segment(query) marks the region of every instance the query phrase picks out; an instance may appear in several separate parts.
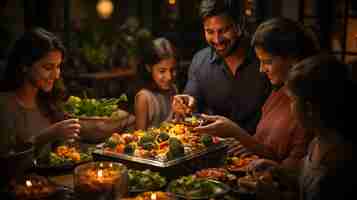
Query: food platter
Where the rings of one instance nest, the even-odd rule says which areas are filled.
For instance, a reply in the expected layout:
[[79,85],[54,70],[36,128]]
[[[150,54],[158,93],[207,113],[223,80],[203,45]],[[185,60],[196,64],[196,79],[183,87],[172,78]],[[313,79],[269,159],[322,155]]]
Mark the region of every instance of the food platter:
[[226,139],[212,136],[205,134],[200,134],[193,131],[185,125],[181,124],[163,123],[160,127],[154,128],[154,127],[147,130],[137,130],[133,132],[123,133],[114,133],[103,143],[97,145],[97,149],[93,151],[92,155],[94,159],[104,160],[116,160],[126,164],[129,168],[142,170],[145,169],[150,169],[153,171],[159,171],[163,175],[171,177],[173,176],[172,170],[177,171],[174,176],[178,176],[181,172],[184,174],[189,173],[202,168],[223,164],[224,160],[229,144]]

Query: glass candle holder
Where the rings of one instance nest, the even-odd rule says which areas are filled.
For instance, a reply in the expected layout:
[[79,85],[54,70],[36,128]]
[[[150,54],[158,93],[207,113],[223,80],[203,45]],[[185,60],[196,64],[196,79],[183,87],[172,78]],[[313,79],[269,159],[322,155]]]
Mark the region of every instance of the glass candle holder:
[[120,163],[115,162],[103,161],[96,161],[82,164],[76,167],[74,171],[74,188],[76,195],[80,200],[84,199],[93,200],[114,200],[122,197],[127,195],[128,191],[128,172],[126,166]]

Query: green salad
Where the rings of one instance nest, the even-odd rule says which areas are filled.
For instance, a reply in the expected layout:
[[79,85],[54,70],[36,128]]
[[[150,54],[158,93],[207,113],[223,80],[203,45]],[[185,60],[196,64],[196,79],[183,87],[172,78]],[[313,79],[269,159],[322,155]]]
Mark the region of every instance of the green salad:
[[161,188],[166,185],[167,182],[164,176],[163,178],[158,172],[154,172],[148,169],[144,170],[144,171],[128,169],[129,181],[129,191],[146,191],[157,190]]
[[205,199],[215,197],[215,196],[222,195],[228,192],[229,188],[228,186],[220,182],[208,179],[200,178],[195,177],[197,176],[191,175],[189,176],[184,176],[177,179],[173,181],[169,184],[169,191],[176,194],[178,196],[191,199]]
[[70,157],[59,156],[58,154],[51,152],[49,156],[49,166],[52,167],[63,166],[68,165],[72,165],[78,163],[92,160],[92,156],[88,154],[84,153],[79,153],[80,155],[80,160],[75,160]]
[[86,97],[82,98],[75,96],[70,96],[64,105],[64,111],[69,114],[75,117],[90,117],[94,116],[105,117],[103,116],[110,117],[115,117],[116,111],[118,111],[118,103],[121,102],[127,102],[128,100],[126,95],[122,94],[119,98],[103,98],[99,99],[89,98]]

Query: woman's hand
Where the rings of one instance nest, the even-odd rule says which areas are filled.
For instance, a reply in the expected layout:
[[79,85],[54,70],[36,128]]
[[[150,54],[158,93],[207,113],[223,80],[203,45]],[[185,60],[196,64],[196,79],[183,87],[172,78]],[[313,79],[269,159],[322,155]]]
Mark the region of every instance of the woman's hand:
[[227,153],[228,153],[229,156],[244,157],[246,157],[254,154],[251,152],[245,147],[241,144],[239,144],[229,149]]
[[194,130],[195,131],[221,137],[233,137],[237,134],[240,134],[240,129],[238,125],[234,122],[227,118],[222,116],[211,116],[203,114],[201,116],[209,122],[213,122],[207,125],[203,126],[196,127]]
[[172,110],[175,116],[174,117],[180,117],[182,118],[189,114],[191,114],[195,107],[195,98],[189,95],[183,94],[179,95],[175,95],[173,98],[172,106]]
[[56,123],[54,124],[50,127],[50,131],[53,132],[54,135],[61,138],[70,138],[79,139],[80,127],[81,127],[78,119],[68,119]]
[[279,166],[279,165],[280,164],[275,161],[267,159],[257,159],[252,161],[248,164],[247,169],[249,171],[266,171],[275,168]]

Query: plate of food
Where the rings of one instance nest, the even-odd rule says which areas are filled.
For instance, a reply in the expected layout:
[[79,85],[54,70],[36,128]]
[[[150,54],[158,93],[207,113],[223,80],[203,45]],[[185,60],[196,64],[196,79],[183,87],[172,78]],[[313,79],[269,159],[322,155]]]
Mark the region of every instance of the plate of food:
[[238,184],[238,188],[237,192],[238,192],[242,194],[254,194],[259,188],[260,187],[271,187],[271,189],[275,188],[277,189],[278,188],[278,184],[274,179],[270,171],[261,171],[257,172],[253,171],[242,177],[238,178],[237,182]]
[[254,160],[258,159],[260,158],[256,155],[252,155],[254,154],[250,155],[237,157],[239,156],[227,157],[226,160],[226,168],[231,172],[237,174],[241,174],[245,175],[247,170],[247,166]]
[[72,170],[76,166],[83,163],[88,162],[93,160],[90,150],[85,151],[75,145],[72,145],[64,143],[54,147],[51,151],[35,160],[35,167],[39,173],[44,172],[54,172]]
[[11,199],[32,200],[38,200],[55,199],[66,189],[61,186],[59,186],[47,179],[46,177],[35,174],[30,174],[25,176],[20,179],[13,180],[10,184],[9,188]]
[[173,193],[178,197],[185,199],[191,199],[189,200],[198,199],[204,199],[217,198],[226,194],[229,192],[230,188],[229,186],[219,181],[203,178],[199,178],[194,175],[190,175],[188,176],[184,176],[174,180],[170,182],[167,188],[167,191]]
[[176,200],[176,198],[174,194],[168,192],[158,191],[147,191],[149,192],[144,192],[134,197],[122,198],[122,200]]
[[130,169],[128,170],[129,182],[129,191],[130,193],[134,193],[150,191],[154,191],[162,189],[167,183],[166,178],[160,175],[159,172],[154,172],[148,169],[142,171],[140,170],[136,170]]
[[209,121],[203,117],[202,116],[201,114],[197,113],[192,113],[192,114],[182,118],[175,118],[170,121],[171,123],[176,124],[182,124],[187,126],[191,128],[201,126],[209,123]]
[[237,176],[229,172],[227,169],[223,168],[206,168],[198,171],[194,174],[197,178],[203,178],[210,179],[222,182],[229,185],[235,185],[237,180]]

